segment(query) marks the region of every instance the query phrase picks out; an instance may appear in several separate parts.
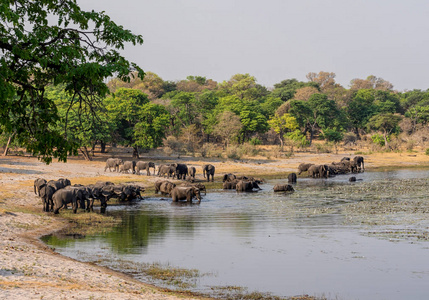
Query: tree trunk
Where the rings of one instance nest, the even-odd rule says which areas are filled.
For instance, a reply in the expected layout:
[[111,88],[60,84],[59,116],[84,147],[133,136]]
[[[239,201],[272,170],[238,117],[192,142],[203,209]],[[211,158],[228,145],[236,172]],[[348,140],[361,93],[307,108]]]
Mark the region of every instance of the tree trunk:
[[10,135],[4,151],[3,156],[7,156],[9,150],[9,146],[15,134],[14,132],[11,136]]
[[281,135],[279,135],[279,138],[281,146],[281,152],[283,152],[284,148],[284,143],[282,137],[281,139]]
[[106,145],[107,144],[102,141],[100,141],[101,151],[101,153],[105,153]]
[[86,146],[79,148],[85,160],[90,161],[92,161],[92,159],[89,154],[88,150]]
[[133,146],[133,158],[139,159],[139,155],[138,148],[136,145],[134,148]]

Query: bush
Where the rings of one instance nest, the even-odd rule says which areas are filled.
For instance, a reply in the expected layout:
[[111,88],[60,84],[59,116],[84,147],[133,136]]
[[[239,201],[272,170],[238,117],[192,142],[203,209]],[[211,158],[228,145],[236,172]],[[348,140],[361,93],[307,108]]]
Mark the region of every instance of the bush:
[[429,148],[427,148],[425,152],[426,155],[429,155]]
[[226,152],[226,156],[231,159],[241,159],[241,156],[239,152],[239,148],[236,146],[229,146]]
[[343,141],[344,145],[354,145],[356,143],[357,139],[357,137],[355,133],[351,132],[348,132],[344,134]]
[[254,145],[252,146],[260,145],[262,144],[261,140],[255,137],[255,138],[250,139],[249,144]]
[[[384,137],[380,134],[375,134],[371,136],[372,142],[377,145],[383,147],[385,146],[385,142]],[[389,135],[387,138],[387,141],[391,140],[390,139]]]
[[204,143],[202,147],[200,152],[202,157],[208,158],[211,157],[221,157],[222,155],[221,151],[217,150],[217,148],[215,144],[211,143]]
[[239,147],[239,155],[241,156],[245,155],[250,156],[254,156],[258,155],[260,151],[252,144],[248,143],[245,143]]

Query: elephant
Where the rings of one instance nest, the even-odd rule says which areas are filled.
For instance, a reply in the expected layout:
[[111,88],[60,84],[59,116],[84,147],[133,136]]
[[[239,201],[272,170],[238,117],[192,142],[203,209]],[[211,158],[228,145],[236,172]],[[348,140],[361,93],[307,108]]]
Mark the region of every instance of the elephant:
[[129,172],[131,169],[132,173],[132,174],[136,174],[135,173],[136,162],[134,161],[125,161],[122,166],[122,172],[130,173]]
[[350,157],[344,157],[339,161],[341,162],[346,161],[350,161]]
[[288,182],[292,183],[296,183],[297,181],[297,177],[296,173],[290,173],[288,176]]
[[53,210],[53,202],[52,197],[56,191],[57,191],[55,187],[50,185],[45,185],[41,187],[39,194],[42,199],[43,207],[43,211],[48,212]]
[[287,184],[276,184],[273,188],[274,192],[293,192],[294,190],[292,186],[293,185]]
[[210,180],[210,175],[212,179],[212,183],[214,180],[215,168],[216,167],[210,164],[207,164],[202,167],[203,171],[203,177],[206,178],[206,173],[207,175],[207,182],[209,182]]
[[358,170],[364,170],[364,157],[360,156],[355,156],[353,159],[354,162],[357,166]]
[[109,158],[106,160],[106,164],[104,172],[106,172],[107,168],[108,168],[110,172],[112,171],[111,168],[113,168],[115,172],[118,172],[119,170],[119,166],[124,164],[123,160],[118,158]]
[[353,176],[349,178],[349,182],[355,182],[357,180],[356,177]]
[[160,184],[159,188],[159,192],[160,191],[162,195],[171,195],[172,190],[176,187],[176,184],[173,183],[168,181],[164,181]]
[[53,196],[52,197],[54,205],[54,214],[58,214],[60,209],[65,205],[69,203],[72,203],[73,213],[77,213],[78,201],[82,201],[83,197],[82,192],[81,190],[77,188],[72,188],[74,189],[61,189],[55,192]]
[[315,164],[309,163],[301,163],[298,167],[298,175],[299,175],[303,172],[308,171],[309,168]]
[[71,185],[71,183],[69,179],[59,178],[61,179],[55,180],[51,180],[47,182],[47,185],[54,187],[57,190],[64,188],[67,186]]
[[206,189],[205,185],[204,185],[200,183],[192,184],[194,183],[183,183],[178,186],[180,187],[195,187],[199,189],[201,193],[203,190],[205,195],[206,195]]
[[86,209],[88,211],[93,211],[93,205],[95,200],[100,200],[101,212],[102,213],[104,213],[106,209],[107,205],[107,201],[115,195],[114,188],[113,189],[114,185],[112,182],[97,182],[96,184],[87,186],[91,191],[92,197],[89,204]]
[[195,167],[189,167],[188,169],[188,173],[191,178],[195,179],[196,169]]
[[328,178],[329,174],[327,165],[313,165],[309,167],[308,172],[308,176],[315,178],[319,177],[322,178]]
[[[81,196],[78,203],[79,208],[85,209],[90,206],[90,199],[93,197],[91,189],[85,186],[81,185],[76,185],[72,186],[68,186],[63,189],[68,190],[78,190],[81,192]],[[67,207],[67,203],[64,205],[66,209]]]
[[142,170],[146,170],[147,172],[147,176],[150,176],[150,168],[153,168],[153,173],[155,173],[155,163],[152,162],[148,162],[138,161],[135,168],[136,174],[140,175],[140,171]]
[[178,180],[179,179],[184,179],[185,181],[187,174],[188,176],[188,166],[185,164],[172,164],[172,166],[176,166],[175,174]]
[[236,179],[236,175],[230,173],[228,174],[224,174],[223,177],[222,181],[224,182],[228,181],[232,181]]
[[198,188],[194,187],[175,187],[171,190],[171,194],[173,202],[177,202],[180,200],[187,200],[188,203],[192,203],[192,199],[195,197],[198,201],[199,204],[201,201],[201,196],[200,191]]
[[171,175],[174,178],[176,172],[176,168],[175,166],[165,165],[160,165],[158,171],[158,175],[161,176],[166,177],[163,175],[166,175],[169,179]]
[[241,180],[237,182],[236,187],[236,191],[238,192],[253,191],[253,188],[261,190],[257,183],[253,181]]
[[37,178],[34,182],[34,193],[39,196],[40,196],[40,189],[47,184],[47,181],[45,179],[41,178]]
[[223,182],[223,189],[236,189],[236,186],[239,181],[240,180],[234,179],[230,181],[227,181]]

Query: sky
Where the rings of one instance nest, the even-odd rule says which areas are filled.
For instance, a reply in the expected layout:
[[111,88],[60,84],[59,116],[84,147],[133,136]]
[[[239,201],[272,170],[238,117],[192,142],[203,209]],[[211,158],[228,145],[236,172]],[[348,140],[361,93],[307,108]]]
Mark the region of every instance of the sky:
[[154,72],[164,80],[181,80],[190,75],[201,76],[220,82],[228,80],[236,73],[248,73],[256,78],[257,82],[269,88],[285,79],[295,78],[307,82],[306,75],[310,72],[335,72],[337,82],[346,88],[350,88],[350,81],[355,78],[364,79],[371,74],[389,81],[394,85],[394,90],[429,89],[429,1],[421,0],[221,0],[77,0],[83,10],[104,11],[112,20],[144,38],[144,44],[137,46],[128,45],[122,53],[128,60],[135,62],[146,71]]

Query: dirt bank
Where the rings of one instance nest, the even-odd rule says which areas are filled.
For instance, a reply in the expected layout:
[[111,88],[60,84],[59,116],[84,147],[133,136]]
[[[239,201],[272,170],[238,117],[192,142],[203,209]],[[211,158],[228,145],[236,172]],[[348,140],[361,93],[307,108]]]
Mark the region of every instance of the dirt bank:
[[[39,176],[48,180],[67,176],[73,183],[87,184],[101,180],[110,180],[116,182],[135,182],[149,187],[159,178],[155,176],[120,175],[116,173],[104,172],[104,156],[98,156],[96,161],[89,162],[71,158],[68,163],[54,163],[48,166],[32,157],[0,157],[0,274],[0,299],[67,299],[71,298],[84,299],[198,299],[193,297],[169,293],[137,281],[125,275],[91,264],[81,263],[57,254],[38,240],[39,236],[67,226],[69,222],[60,216],[43,213],[40,199],[33,193],[33,180]],[[343,156],[354,156],[349,153],[331,154],[309,154],[299,153],[291,158],[279,160],[259,157],[237,161],[217,160],[210,161],[217,168],[215,178],[219,182],[221,174],[230,172],[257,176],[261,174],[280,176],[295,171],[300,162],[327,163],[340,160]],[[388,153],[365,155],[365,167],[369,169],[373,168],[429,166],[429,157],[421,152],[414,153]],[[202,179],[201,166],[209,161],[195,158],[185,158],[180,161],[197,167],[197,178]],[[157,163],[171,159],[149,158]]]

